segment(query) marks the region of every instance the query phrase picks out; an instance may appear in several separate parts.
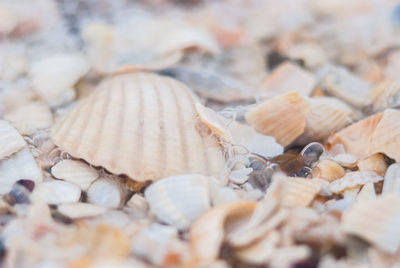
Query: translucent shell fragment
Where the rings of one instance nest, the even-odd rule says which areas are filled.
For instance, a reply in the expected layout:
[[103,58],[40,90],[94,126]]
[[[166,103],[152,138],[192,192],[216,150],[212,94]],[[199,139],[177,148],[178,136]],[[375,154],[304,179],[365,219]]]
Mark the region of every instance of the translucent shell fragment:
[[134,180],[141,182],[160,179],[167,176],[185,173],[215,174],[222,170],[225,162],[221,148],[215,137],[207,135],[201,135],[196,127],[198,120],[195,106],[196,100],[188,88],[179,82],[170,78],[148,73],[129,73],[115,76],[102,83],[93,94],[84,99],[53,128],[51,137],[54,143],[62,149],[77,158],[81,158],[93,165],[103,167],[115,174],[125,174]]

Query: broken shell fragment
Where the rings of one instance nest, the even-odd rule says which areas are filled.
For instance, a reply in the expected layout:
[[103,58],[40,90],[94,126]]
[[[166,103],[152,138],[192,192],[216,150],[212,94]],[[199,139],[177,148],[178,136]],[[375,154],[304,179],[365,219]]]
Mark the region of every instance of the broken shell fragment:
[[91,183],[99,176],[96,170],[92,168],[83,162],[81,161],[70,160],[66,159],[59,162],[51,168],[52,175],[58,179],[62,179],[71,182],[80,186],[83,191],[87,190]]
[[334,193],[340,193],[347,189],[352,188],[359,185],[363,185],[368,183],[370,182],[375,183],[383,180],[383,177],[379,176],[379,175],[372,171],[357,171],[353,172],[350,172],[340,179],[333,181],[329,186],[330,191]]
[[209,209],[211,205],[211,200],[209,186],[209,178],[201,175],[192,174],[194,175],[181,175],[165,178],[149,186],[145,191],[144,195],[149,204],[151,210],[159,219],[180,229],[185,229],[203,213]]
[[282,206],[295,207],[304,207],[308,206],[321,189],[323,185],[317,180],[308,179],[302,178],[293,178],[287,177],[284,181],[283,187],[280,198]]
[[313,170],[313,175],[317,177],[318,178],[331,182],[340,178],[344,176],[345,175],[345,171],[342,166],[335,162],[331,160],[326,159],[321,161],[320,161],[317,165]]
[[379,154],[374,154],[364,159],[360,160],[357,164],[359,171],[372,171],[376,172],[379,176],[384,176],[388,167],[388,166],[383,155],[378,153]]
[[86,203],[66,203],[58,206],[58,211],[64,215],[72,219],[76,219],[92,217],[100,216],[106,212],[106,208]]
[[95,93],[84,99],[53,128],[51,137],[55,144],[77,158],[82,158],[93,165],[100,166],[115,174],[125,174],[135,181],[143,182],[177,174],[192,173],[199,173],[207,175],[218,173],[224,168],[224,159],[222,150],[215,137],[202,137],[196,128],[198,121],[195,106],[196,99],[183,84],[170,78],[148,73],[135,73],[115,76],[101,84]]
[[399,163],[395,163],[391,165],[390,165],[386,172],[383,185],[382,194],[383,195],[390,193],[399,193],[400,195],[400,165]]
[[20,135],[10,123],[4,120],[0,120],[0,160],[11,155],[20,150],[26,146],[26,143],[22,136]]
[[305,165],[310,166],[314,163],[318,161],[321,155],[322,155],[325,153],[325,149],[323,145],[317,142],[312,142],[303,148],[300,154],[302,157]]
[[394,108],[400,106],[400,81],[388,79],[383,81],[373,88],[371,95],[372,108],[373,112],[381,112],[388,108]]
[[51,180],[38,184],[35,188],[30,198],[35,202],[40,201],[50,204],[54,204],[69,203],[77,202],[80,198],[81,192],[80,188],[76,185],[69,182],[57,180]]
[[109,177],[101,177],[92,183],[87,191],[87,198],[88,202],[102,207],[111,208],[120,208],[124,204],[127,193],[125,188],[121,181],[117,178]]
[[251,125],[259,132],[263,134],[273,136],[282,146],[287,146],[303,133],[306,125],[306,119],[309,112],[309,108],[307,102],[296,92],[292,91],[285,94],[268,99],[257,105],[246,113],[246,118],[250,125]]

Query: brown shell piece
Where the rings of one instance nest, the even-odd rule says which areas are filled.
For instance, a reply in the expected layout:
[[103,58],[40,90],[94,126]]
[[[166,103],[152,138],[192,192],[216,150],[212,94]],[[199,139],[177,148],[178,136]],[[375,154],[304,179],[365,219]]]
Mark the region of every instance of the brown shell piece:
[[376,172],[379,176],[384,176],[388,167],[386,160],[385,162],[385,157],[381,154],[377,153],[379,154],[374,154],[364,159],[360,160],[357,164],[358,167],[360,171],[372,171]]
[[313,169],[313,175],[318,178],[331,182],[344,176],[345,175],[345,171],[343,167],[334,161],[326,159],[321,161],[320,161],[317,166]]
[[215,137],[200,135],[196,128],[198,121],[195,107],[196,99],[187,87],[177,81],[170,78],[148,73],[132,73],[114,76],[102,83],[93,94],[84,99],[60,121],[53,127],[51,138],[56,145],[76,158],[81,158],[93,165],[103,167],[115,174],[125,174],[134,180],[141,182],[155,180],[172,175],[186,173],[214,174],[222,170],[224,163],[223,153]]
[[263,134],[273,136],[280,144],[284,146],[288,145],[304,132],[307,116],[310,110],[308,104],[303,97],[300,96],[298,92],[292,91],[281,95],[268,99],[256,106],[247,112],[246,117],[247,121],[259,132]]

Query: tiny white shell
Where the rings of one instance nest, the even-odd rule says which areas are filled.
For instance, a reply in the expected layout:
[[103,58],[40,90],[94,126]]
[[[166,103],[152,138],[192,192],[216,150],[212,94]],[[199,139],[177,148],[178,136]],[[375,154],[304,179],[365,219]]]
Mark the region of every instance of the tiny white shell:
[[2,159],[9,156],[14,153],[20,150],[24,147],[26,146],[26,142],[10,123],[4,120],[0,120],[0,159]]
[[175,226],[180,229],[185,229],[204,212],[209,209],[211,204],[209,186],[208,182],[209,178],[201,175],[193,174],[168,177],[154,183],[145,190],[145,197],[149,204],[152,212],[162,221]]
[[99,216],[105,213],[107,210],[106,208],[87,203],[66,203],[58,206],[58,211],[64,215],[72,219],[86,218]]
[[398,163],[393,163],[387,170],[384,178],[384,182],[382,192],[383,195],[389,193],[399,193],[400,195],[400,164]]
[[101,177],[92,183],[87,192],[87,198],[90,203],[100,206],[110,208],[118,208],[122,206],[125,200],[126,195],[126,191],[124,185],[118,180],[114,178]]
[[49,204],[56,204],[77,202],[80,198],[81,192],[80,188],[76,185],[69,182],[57,180],[50,180],[42,183],[37,186],[32,193],[31,198],[34,201],[43,201]]

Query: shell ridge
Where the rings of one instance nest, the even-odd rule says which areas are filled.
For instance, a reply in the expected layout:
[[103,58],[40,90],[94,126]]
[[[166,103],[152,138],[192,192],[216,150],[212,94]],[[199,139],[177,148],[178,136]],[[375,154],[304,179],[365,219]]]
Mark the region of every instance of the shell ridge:
[[[143,119],[144,117],[144,94],[142,84],[142,76],[138,76],[138,99],[139,99],[138,106],[138,117],[139,119],[137,123],[138,123],[137,129],[140,130],[140,129],[144,129],[144,125],[145,123]],[[143,142],[143,135],[144,131],[138,131],[136,136],[135,139],[137,142],[135,148],[137,148],[137,155],[136,160],[138,160],[137,163],[133,162],[132,165],[137,167],[133,169],[137,172],[143,164],[143,149],[144,151]],[[139,174],[140,177],[143,174]]]
[[160,90],[159,86],[155,83],[154,87],[158,109],[158,123],[160,132],[159,133],[159,164],[159,170],[161,175],[165,175],[166,151],[166,140],[165,127],[164,120],[165,122],[164,113],[164,107],[163,103],[161,99]]

